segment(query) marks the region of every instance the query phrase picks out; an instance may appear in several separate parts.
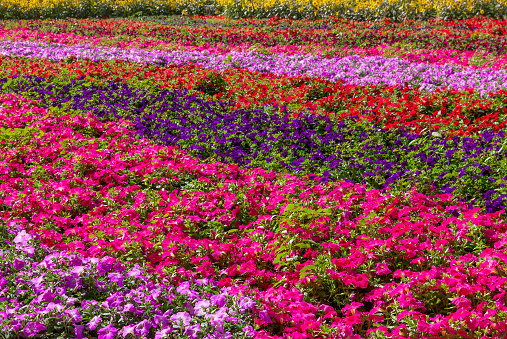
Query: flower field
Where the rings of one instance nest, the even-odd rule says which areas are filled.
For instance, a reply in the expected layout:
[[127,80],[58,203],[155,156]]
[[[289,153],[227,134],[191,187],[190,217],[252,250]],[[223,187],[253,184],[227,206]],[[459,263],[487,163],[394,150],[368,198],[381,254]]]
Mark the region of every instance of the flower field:
[[[483,17],[450,20],[358,21],[336,17],[311,20],[263,19],[173,15],[179,7],[162,16],[120,18],[0,21],[0,338],[74,338],[78,339],[149,338],[221,339],[330,338],[343,339],[418,338],[504,338],[507,333],[507,137],[507,21]],[[63,5],[55,1],[46,16],[57,19]],[[27,1],[17,6],[37,7]]]

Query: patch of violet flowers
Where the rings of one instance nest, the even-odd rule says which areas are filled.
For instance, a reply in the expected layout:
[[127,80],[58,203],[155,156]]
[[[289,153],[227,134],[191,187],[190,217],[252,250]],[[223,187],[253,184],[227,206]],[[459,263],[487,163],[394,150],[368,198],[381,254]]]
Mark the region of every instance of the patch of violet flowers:
[[195,339],[199,338],[216,339],[249,338],[255,336],[252,317],[257,302],[244,296],[230,294],[228,287],[219,287],[218,282],[212,279],[198,279],[193,282],[186,281],[174,286],[165,279],[157,281],[140,266],[121,262],[111,257],[89,258],[52,250],[40,243],[39,236],[25,232],[13,222],[9,227],[4,223],[0,228],[0,328],[3,338],[71,338],[76,339],[95,338],[102,339],[125,338],[180,338]]
[[202,100],[184,90],[142,91],[126,85],[112,82],[104,86],[88,81],[74,79],[67,83],[52,82],[41,78],[17,78],[13,80],[0,79],[0,84],[8,85],[10,89],[38,100],[46,107],[62,107],[69,104],[72,109],[91,111],[102,120],[126,119],[133,122],[139,136],[149,138],[165,145],[177,145],[191,154],[248,167],[260,167],[279,171],[284,170],[300,174],[316,174],[321,182],[332,180],[343,180],[366,184],[370,188],[384,189],[388,187],[401,192],[415,184],[428,188],[434,186],[444,193],[452,193],[464,201],[479,204],[488,212],[495,212],[505,207],[507,173],[501,162],[507,155],[504,133],[484,133],[479,137],[469,137],[457,136],[447,139],[435,132],[418,135],[406,130],[383,129],[350,119],[335,123],[329,118],[308,113],[292,119],[267,107],[263,110],[246,109],[230,110],[225,104]]

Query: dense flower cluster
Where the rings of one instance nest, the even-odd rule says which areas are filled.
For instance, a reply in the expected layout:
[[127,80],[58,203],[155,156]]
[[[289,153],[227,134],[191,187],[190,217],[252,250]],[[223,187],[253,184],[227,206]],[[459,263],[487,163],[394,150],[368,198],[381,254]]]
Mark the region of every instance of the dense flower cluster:
[[[140,20],[54,20],[19,22],[9,22],[4,27],[13,31],[9,33],[1,33],[20,39],[40,39],[46,42],[56,42],[74,45],[92,41],[106,46],[147,48],[166,49],[157,47],[176,42],[179,48],[194,46],[208,47],[224,45],[228,47],[250,45],[262,50],[269,47],[304,46],[313,52],[318,52],[321,48],[332,53],[340,53],[343,47],[362,48],[397,45],[412,50],[422,49],[429,50],[483,51],[493,55],[506,55],[505,21],[480,18],[451,21],[435,20],[416,22],[408,20],[401,23],[394,23],[388,19],[375,22],[361,22],[339,18],[315,21],[305,21],[283,20],[276,18],[267,20],[259,19],[232,20],[222,17],[202,17],[184,18],[176,16],[164,19]],[[76,42],[66,42],[77,35]]]
[[[0,335],[9,338],[192,339],[278,339],[282,338],[383,339],[504,338],[507,332],[506,277],[507,226],[504,208],[507,203],[505,130],[507,123],[505,21],[488,19],[359,22],[336,18],[299,21],[275,18],[234,20],[223,17],[177,17],[173,16],[106,20],[0,21],[0,128]],[[38,18],[61,12],[57,5],[50,12],[38,13]],[[79,13],[70,5],[66,15]]]
[[460,91],[448,90],[440,90],[425,94],[415,90],[394,87],[353,85],[303,77],[279,78],[271,74],[263,74],[237,69],[227,70],[222,74],[191,65],[180,67],[172,66],[165,68],[151,65],[145,66],[120,61],[102,62],[83,61],[54,63],[38,60],[7,58],[0,58],[0,74],[5,76],[28,75],[42,76],[46,78],[56,77],[62,80],[82,77],[99,82],[122,81],[136,88],[158,87],[172,89],[185,88],[200,93],[204,92],[214,100],[234,101],[234,108],[262,108],[266,105],[275,105],[286,108],[297,117],[298,112],[312,110],[316,114],[322,114],[337,120],[353,116],[359,116],[382,127],[391,128],[407,127],[417,134],[433,130],[453,135],[467,135],[480,133],[489,130],[502,130],[507,123],[504,118],[507,111],[507,103],[504,98],[505,90],[490,94],[488,98],[482,98],[473,90]]
[[[308,113],[292,119],[276,114],[276,108],[267,106],[262,110],[244,109],[231,111],[227,106],[199,99],[185,91],[153,91],[139,90],[112,82],[101,86],[82,79],[63,83],[48,82],[43,78],[15,78],[9,85],[19,93],[28,93],[47,107],[68,107],[85,112],[91,111],[102,120],[113,120],[126,119],[132,121],[139,135],[167,145],[176,145],[202,158],[214,158],[220,161],[234,163],[241,166],[258,167],[301,174],[318,174],[321,181],[336,180],[347,180],[359,183],[366,183],[368,188],[389,188],[397,192],[404,192],[407,186],[418,185],[420,190],[434,186],[444,193],[451,193],[465,201],[475,203],[485,201],[486,212],[494,212],[503,208],[507,203],[501,202],[506,195],[504,182],[507,178],[502,162],[507,155],[504,133],[485,133],[480,138],[458,137],[446,139],[439,134],[416,135],[405,130],[380,129],[355,120],[345,120],[338,124],[325,117],[321,117]],[[0,78],[0,84],[5,84],[8,80]],[[478,159],[487,159],[488,163],[481,163]]]
[[401,87],[405,85],[416,88],[423,92],[427,91],[432,92],[440,88],[451,88],[455,90],[475,89],[482,96],[487,96],[492,92],[507,88],[507,71],[487,69],[463,69],[455,65],[429,65],[414,63],[394,57],[386,58],[375,56],[368,57],[352,56],[329,58],[305,55],[268,55],[252,52],[233,52],[226,54],[216,54],[205,51],[186,52],[182,51],[163,52],[134,49],[125,50],[114,47],[96,47],[89,45],[66,46],[62,45],[48,45],[39,43],[0,41],[0,55],[19,57],[42,58],[57,61],[72,59],[86,59],[95,61],[108,60],[122,60],[150,64],[156,63],[164,65],[181,65],[194,64],[210,70],[221,71],[231,68],[240,68],[255,72],[268,73],[293,77],[298,76],[316,77],[334,82],[342,81],[354,85],[383,85]]
[[409,19],[417,20],[439,17],[458,19],[465,17],[471,18],[482,15],[498,18],[505,18],[507,11],[507,3],[503,0],[483,0],[479,1],[465,0],[437,0],[430,2],[423,0],[414,0],[407,3],[401,1],[385,0],[375,2],[360,0],[349,1],[341,0],[318,0],[310,2],[301,0],[289,1],[285,0],[275,1],[265,1],[255,0],[247,2],[228,0],[199,1],[181,0],[99,0],[93,3],[83,0],[76,0],[71,2],[60,0],[47,0],[40,2],[33,0],[4,0],[0,5],[0,19],[64,18],[69,17],[78,18],[101,17],[121,17],[147,15],[190,14],[215,14],[222,13],[228,17],[239,18],[265,17],[306,18],[319,18],[337,15],[360,20],[382,19],[388,16],[397,20]]
[[227,287],[220,288],[214,279],[197,279],[195,283],[183,282],[176,287],[166,282],[153,282],[154,277],[138,265],[126,265],[111,257],[93,258],[51,250],[12,223],[9,227],[1,226],[0,260],[2,295],[0,299],[0,329],[7,337],[66,338],[70,335],[76,339],[82,339],[92,336],[102,339],[111,339],[120,336],[124,338],[170,338],[177,334],[191,339],[200,338],[239,338],[252,337],[256,334],[249,322],[251,309],[256,307],[256,302],[248,297],[231,295]]
[[[2,160],[2,218],[16,221],[25,228],[41,236],[45,244],[60,250],[76,251],[87,256],[108,255],[144,259],[154,271],[172,278],[199,278],[220,276],[219,285],[226,287],[241,283],[258,290],[255,296],[266,302],[267,311],[259,314],[256,324],[272,332],[302,338],[317,330],[341,338],[369,335],[432,333],[448,332],[500,337],[505,316],[502,282],[503,235],[507,227],[499,218],[502,212],[487,215],[453,202],[450,194],[427,196],[413,191],[395,198],[348,183],[317,184],[311,180],[256,169],[242,170],[236,166],[196,160],[171,147],[153,145],[144,140],[135,141],[125,121],[120,125],[101,123],[92,117],[71,116],[34,107],[31,102],[12,95],[3,96],[2,127],[14,131],[2,145],[7,150]],[[270,335],[259,331],[259,337]]]

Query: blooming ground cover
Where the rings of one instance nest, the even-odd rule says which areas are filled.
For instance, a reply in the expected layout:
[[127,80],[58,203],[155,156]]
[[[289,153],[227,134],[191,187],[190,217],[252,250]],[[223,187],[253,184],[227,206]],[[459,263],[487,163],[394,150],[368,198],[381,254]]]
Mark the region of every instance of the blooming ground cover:
[[475,18],[458,21],[355,22],[336,18],[311,21],[179,17],[2,22],[0,26],[0,262],[0,332],[7,338],[341,338],[502,338],[507,334],[506,263],[507,148],[505,135],[507,107],[506,32],[501,20]]
[[340,16],[356,20],[377,20],[386,17],[396,18],[397,20],[416,19],[420,20],[438,17],[455,19],[475,17],[484,15],[495,18],[505,18],[507,11],[507,3],[503,0],[437,0],[433,1],[419,0],[413,0],[409,2],[392,0],[369,1],[361,0],[348,1],[344,0],[316,0],[312,1],[298,0],[254,0],[248,1],[226,0],[210,0],[206,1],[186,0],[98,0],[93,2],[86,0],[74,0],[70,2],[63,0],[46,0],[42,2],[35,0],[5,0],[0,3],[0,19],[23,18],[21,19],[57,18],[122,17],[161,14],[193,15],[200,14],[216,14],[221,13],[230,17],[239,18],[287,17],[295,19],[310,18],[320,18],[332,15]]

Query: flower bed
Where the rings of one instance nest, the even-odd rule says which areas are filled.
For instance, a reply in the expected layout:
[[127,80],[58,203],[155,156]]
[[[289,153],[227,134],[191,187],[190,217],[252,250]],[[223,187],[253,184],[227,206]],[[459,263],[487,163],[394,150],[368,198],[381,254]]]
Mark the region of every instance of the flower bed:
[[[3,96],[2,127],[16,130],[4,146],[9,148],[3,161],[2,183],[3,218],[13,220],[41,236],[45,244],[60,250],[76,251],[87,256],[108,255],[144,261],[156,272],[174,279],[218,276],[220,285],[243,284],[258,289],[257,295],[264,300],[281,300],[267,305],[270,322],[257,318],[274,334],[323,332],[329,335],[343,333],[352,335],[352,325],[360,333],[428,333],[446,331],[450,333],[496,333],[504,313],[500,283],[505,223],[499,219],[500,213],[484,215],[477,210],[454,204],[448,194],[425,196],[414,191],[395,198],[348,183],[316,184],[311,180],[257,170],[243,170],[235,166],[198,161],[173,148],[153,145],[144,140],[134,141],[125,123],[121,125],[104,124],[91,117],[55,115],[15,96]],[[477,269],[486,266],[492,268],[477,275]],[[324,306],[320,308],[307,304],[307,300]],[[466,322],[470,317],[479,319],[471,325]],[[421,318],[429,326],[421,328]],[[489,309],[498,310],[493,317]],[[454,303],[441,303],[450,298]]]
[[396,87],[352,85],[341,82],[333,83],[324,80],[305,77],[281,77],[238,69],[226,70],[223,74],[206,70],[194,65],[180,67],[172,66],[165,68],[152,65],[142,66],[117,60],[108,62],[74,61],[55,63],[40,60],[9,58],[0,58],[2,76],[32,75],[57,78],[57,81],[85,76],[100,83],[115,81],[126,82],[135,88],[158,87],[172,89],[186,88],[202,95],[209,99],[225,101],[234,103],[233,108],[262,108],[266,105],[276,105],[280,108],[286,107],[287,112],[295,116],[310,109],[316,114],[329,116],[335,120],[356,116],[383,127],[392,128],[406,127],[418,134],[428,131],[436,130],[449,135],[473,135],[489,130],[497,131],[504,128],[507,109],[504,90],[489,94],[485,99],[473,90],[457,91],[446,89],[428,93],[422,93],[414,89]]
[[11,88],[37,99],[46,107],[67,107],[85,112],[91,111],[103,121],[126,119],[133,123],[138,134],[166,145],[175,145],[204,159],[209,158],[253,168],[258,167],[302,175],[317,174],[320,181],[341,180],[367,184],[368,188],[391,188],[391,192],[397,194],[406,191],[406,187],[418,185],[419,191],[429,192],[436,189],[443,193],[452,193],[463,201],[484,206],[488,212],[496,212],[504,207],[506,171],[501,164],[506,155],[504,133],[485,133],[480,137],[456,137],[447,140],[438,133],[417,135],[404,130],[382,129],[352,118],[335,125],[331,119],[308,113],[291,119],[277,114],[274,107],[267,106],[263,110],[246,109],[230,111],[227,105],[201,100],[185,91],[153,91],[139,90],[113,82],[101,85],[83,79],[62,83],[56,83],[40,78],[17,78],[13,80],[0,79],[0,84],[10,83]]
[[[506,87],[502,79],[505,37],[499,19],[363,24],[350,21],[231,20],[220,17],[173,18],[4,22],[1,43],[7,55],[0,57],[0,311],[0,334],[23,338],[257,338],[334,338],[338,339],[385,338],[503,338],[507,332],[506,277],[505,161]],[[451,71],[435,83],[428,73]],[[350,67],[346,77],[332,67]],[[404,66],[386,75],[388,65]],[[420,81],[411,76],[419,71]]]
[[219,288],[217,282],[212,279],[197,279],[195,283],[185,282],[176,288],[171,284],[153,282],[154,277],[138,265],[125,265],[112,257],[90,258],[50,250],[24,231],[15,231],[16,225],[11,224],[8,229],[3,225],[1,239],[2,296],[0,300],[3,318],[0,327],[3,333],[32,337],[62,338],[73,336],[77,339],[93,336],[103,339],[110,339],[120,335],[124,338],[128,336],[163,338],[174,333],[191,338],[206,336],[234,338],[252,337],[256,334],[252,326],[248,325],[250,309],[256,305],[255,301],[247,297],[230,295],[229,288]]

